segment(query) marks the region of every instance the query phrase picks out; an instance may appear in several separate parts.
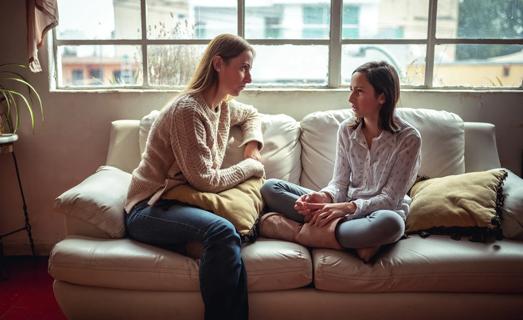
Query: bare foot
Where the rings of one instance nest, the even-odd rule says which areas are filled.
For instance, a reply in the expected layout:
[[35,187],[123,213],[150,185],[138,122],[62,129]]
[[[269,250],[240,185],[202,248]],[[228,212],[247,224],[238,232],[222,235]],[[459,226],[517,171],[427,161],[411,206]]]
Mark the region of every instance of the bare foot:
[[372,247],[355,249],[359,257],[367,264],[378,251],[380,247],[378,246],[376,247]]

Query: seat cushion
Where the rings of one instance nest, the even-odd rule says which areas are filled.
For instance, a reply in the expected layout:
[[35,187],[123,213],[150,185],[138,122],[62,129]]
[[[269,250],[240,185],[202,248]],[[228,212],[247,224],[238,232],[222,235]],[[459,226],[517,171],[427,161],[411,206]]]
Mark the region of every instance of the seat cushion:
[[[196,260],[174,252],[127,239],[98,239],[83,237],[70,237],[57,243],[50,254],[49,263],[49,272],[55,279],[79,285],[120,289],[166,291],[199,291],[199,268]],[[312,261],[308,250],[303,246],[288,242],[265,239],[261,239],[256,242],[242,248],[242,257],[245,263],[248,276],[249,291],[264,291],[293,289],[306,286],[312,282]]]
[[487,244],[464,240],[457,241],[445,236],[431,236],[426,239],[413,235],[384,250],[373,264],[365,264],[351,252],[325,249],[315,249],[312,254],[314,266],[314,281],[316,288],[327,291],[350,292],[447,292],[519,293],[523,292],[523,242],[505,240]]

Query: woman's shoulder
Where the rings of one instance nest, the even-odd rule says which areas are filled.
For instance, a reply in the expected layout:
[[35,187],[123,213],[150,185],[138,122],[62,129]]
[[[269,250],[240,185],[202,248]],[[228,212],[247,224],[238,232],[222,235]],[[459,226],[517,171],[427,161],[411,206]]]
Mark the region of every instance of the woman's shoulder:
[[395,115],[395,119],[394,120],[397,125],[399,128],[399,133],[401,133],[405,135],[413,135],[418,137],[422,137],[421,136],[419,132],[414,126],[404,119],[400,117],[397,115]]
[[359,122],[358,124],[356,117],[350,117],[345,119],[340,123],[339,128],[339,133],[342,134],[349,135],[353,133],[359,126]]
[[255,107],[251,105],[240,102],[234,99],[231,99],[227,101],[227,105],[230,110],[244,110],[257,111]]
[[172,115],[170,116],[185,114],[193,114],[197,113],[200,108],[201,103],[196,94],[184,93],[177,96],[167,104],[163,111],[167,114]]
[[421,135],[419,131],[411,124],[405,120],[400,118],[396,116],[396,124],[400,127],[397,133],[399,138],[398,141],[400,144],[405,143],[421,146]]

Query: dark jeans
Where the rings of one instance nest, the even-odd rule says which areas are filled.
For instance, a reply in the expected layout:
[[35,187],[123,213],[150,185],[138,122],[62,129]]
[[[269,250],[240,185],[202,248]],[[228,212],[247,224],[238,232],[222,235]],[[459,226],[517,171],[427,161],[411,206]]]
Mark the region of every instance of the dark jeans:
[[248,319],[248,302],[247,277],[244,265],[240,254],[241,242],[240,237],[232,224],[227,220],[210,212],[172,200],[160,200],[153,206],[147,205],[147,201],[143,201],[137,204],[126,217],[126,226],[129,237],[138,241],[163,247],[172,248],[183,245],[190,241],[197,241],[203,243],[203,251],[200,262],[199,272],[201,293],[205,307],[205,319]]

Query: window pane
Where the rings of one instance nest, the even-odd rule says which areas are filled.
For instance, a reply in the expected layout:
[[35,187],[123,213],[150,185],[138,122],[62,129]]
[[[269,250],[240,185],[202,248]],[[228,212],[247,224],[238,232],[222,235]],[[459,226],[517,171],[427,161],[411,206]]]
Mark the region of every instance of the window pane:
[[67,0],[63,1],[58,1],[60,16],[60,22],[57,28],[57,39],[74,39],[78,40],[89,39],[136,39],[141,38],[141,29],[140,0],[93,0],[89,1],[79,0]]
[[203,0],[164,0],[160,1],[147,1],[147,36],[151,39],[189,39],[193,38],[202,39],[210,39],[221,33],[237,34],[237,0],[231,0],[209,1]]
[[494,38],[517,39],[522,37],[523,31],[523,0],[463,0],[457,1],[453,1],[438,2],[437,25],[437,37],[442,38]]
[[328,60],[328,47],[319,45],[301,46],[293,45],[263,46],[255,46],[256,54],[253,64],[252,75],[253,83],[258,85],[273,84],[292,84],[301,85],[305,84],[316,85],[325,85],[327,81],[327,76],[328,68],[327,64]]
[[305,1],[284,1],[280,0],[270,1],[261,1],[245,0],[245,33],[247,38],[252,39],[329,39],[330,9],[330,0],[318,0],[313,2]]
[[166,86],[185,86],[189,81],[206,47],[201,45],[156,45],[152,46],[148,46],[148,60],[149,82],[151,85]]
[[422,39],[427,37],[429,0],[400,0],[392,1],[388,0],[372,1],[367,1],[343,0],[342,25],[342,38],[347,39],[361,39],[365,38],[378,39]]
[[398,73],[402,85],[407,85],[418,86],[424,84],[426,45],[344,45],[342,48],[342,83],[346,84],[350,83],[352,73],[356,68],[365,63],[371,61],[386,61],[395,67]]
[[141,51],[139,46],[135,46],[123,45],[119,46],[111,45],[82,45],[78,46],[58,46],[58,64],[59,72],[58,87],[85,86],[113,86],[140,85],[143,83],[141,71],[142,67]]
[[480,87],[519,87],[523,85],[523,45],[441,45],[436,47],[435,54],[434,76],[433,81],[434,86],[457,86]]

